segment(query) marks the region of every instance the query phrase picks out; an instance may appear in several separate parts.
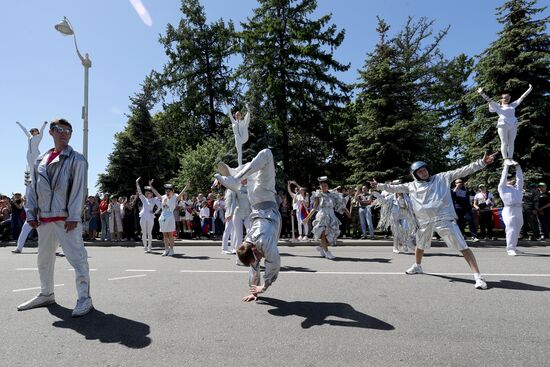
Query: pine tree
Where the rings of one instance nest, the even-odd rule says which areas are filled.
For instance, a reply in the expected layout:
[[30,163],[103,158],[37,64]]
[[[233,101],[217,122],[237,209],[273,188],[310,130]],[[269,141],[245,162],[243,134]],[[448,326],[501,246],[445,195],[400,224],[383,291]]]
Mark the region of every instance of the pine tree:
[[106,172],[99,175],[98,184],[100,191],[128,195],[135,192],[135,180],[140,176],[146,180],[153,179],[162,182],[172,177],[175,173],[168,170],[170,156],[162,139],[154,127],[149,110],[152,106],[152,95],[153,91],[149,78],[142,86],[142,91],[131,98],[130,113],[125,129],[115,135],[114,151],[109,156]]
[[333,122],[328,120],[330,113],[340,108],[347,100],[347,86],[334,75],[349,68],[334,59],[333,51],[340,46],[344,38],[344,31],[339,31],[335,25],[330,24],[331,15],[324,15],[317,19],[310,19],[317,6],[316,0],[259,0],[259,7],[254,10],[254,15],[243,24],[242,41],[243,64],[240,69],[239,75],[247,81],[256,101],[253,105],[257,115],[263,118],[271,138],[266,140],[274,142],[274,153],[276,157],[282,157],[282,165],[285,177],[300,179],[305,176],[323,173],[323,169],[330,157],[332,138],[329,128]]
[[[546,31],[550,17],[538,18],[545,8],[536,8],[536,0],[510,0],[497,9],[497,18],[502,27],[497,39],[480,55],[480,59],[475,68],[477,87],[482,86],[486,94],[498,102],[500,94],[509,93],[514,101],[528,88],[528,84],[533,84],[533,91],[516,110],[518,125],[514,157],[523,166],[527,179],[546,180],[550,179],[550,130],[547,125],[550,118],[550,102],[548,98],[550,91],[550,38]],[[484,151],[499,151],[500,143],[496,129],[497,115],[489,113],[486,102],[477,95],[477,106],[474,122],[469,126],[467,136],[468,140],[463,142],[467,147],[467,153],[472,159],[481,157]],[[480,174],[478,180],[487,182],[495,187],[500,177],[500,164],[496,164]]]
[[426,160],[434,172],[446,167],[445,157],[447,152],[442,142],[444,130],[441,126],[441,116],[435,107],[439,102],[430,92],[438,81],[437,76],[444,69],[444,62],[438,50],[438,45],[446,34],[448,28],[440,32],[431,40],[433,23],[423,18],[416,22],[410,18],[402,31],[389,40],[389,25],[379,17],[377,28],[380,39],[373,52],[368,54],[364,67],[360,72],[359,94],[356,101],[357,125],[354,129],[348,145],[350,159],[346,162],[351,168],[350,180],[358,184],[373,178],[383,180],[399,178],[409,179],[407,167],[415,160]]
[[180,109],[190,116],[190,120],[196,122],[195,128],[200,128],[205,136],[212,136],[222,134],[228,123],[221,108],[223,102],[233,97],[231,82],[232,71],[227,64],[229,58],[236,52],[237,40],[232,22],[225,23],[222,18],[212,23],[207,23],[206,15],[204,9],[197,0],[181,0],[181,7],[182,17],[177,28],[168,23],[165,35],[160,37],[160,42],[164,47],[168,60],[162,72],[154,72],[157,87],[164,97],[167,93],[175,100]]

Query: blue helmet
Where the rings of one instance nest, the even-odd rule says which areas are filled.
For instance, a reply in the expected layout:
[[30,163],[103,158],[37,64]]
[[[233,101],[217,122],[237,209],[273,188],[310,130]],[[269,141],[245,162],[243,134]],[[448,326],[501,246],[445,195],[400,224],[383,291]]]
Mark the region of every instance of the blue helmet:
[[410,167],[410,172],[413,176],[413,178],[419,180],[419,176],[418,178],[415,172],[421,168],[425,168],[429,171],[427,163],[426,163],[422,161],[417,161],[413,163],[412,163]]

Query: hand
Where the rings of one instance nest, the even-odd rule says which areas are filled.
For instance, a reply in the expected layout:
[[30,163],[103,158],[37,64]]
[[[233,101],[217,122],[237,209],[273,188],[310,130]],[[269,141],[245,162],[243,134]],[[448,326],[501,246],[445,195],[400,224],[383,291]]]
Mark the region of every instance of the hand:
[[39,222],[36,220],[28,220],[27,222],[31,227],[31,228],[35,229],[39,226]]
[[261,286],[255,285],[257,286],[251,286],[250,289],[251,294],[256,295],[259,293],[263,293],[265,289],[265,286]]
[[529,84],[529,89],[532,89],[532,84]]
[[140,183],[139,182],[141,178],[142,177],[138,177],[136,180],[136,183]]
[[308,224],[309,220],[309,216],[303,219],[303,223],[304,225]]
[[65,229],[67,233],[72,230],[76,228],[78,223],[77,221],[65,221],[64,229]]
[[487,165],[493,163],[498,152],[492,154],[488,156],[486,152],[483,157],[483,162]]
[[480,95],[483,91],[483,88],[481,87],[477,89],[477,91]]
[[152,185],[154,181],[154,179],[151,179],[149,182],[149,186],[153,186]]
[[252,294],[248,295],[242,298],[242,301],[245,302],[249,302],[257,300],[257,296],[256,296]]

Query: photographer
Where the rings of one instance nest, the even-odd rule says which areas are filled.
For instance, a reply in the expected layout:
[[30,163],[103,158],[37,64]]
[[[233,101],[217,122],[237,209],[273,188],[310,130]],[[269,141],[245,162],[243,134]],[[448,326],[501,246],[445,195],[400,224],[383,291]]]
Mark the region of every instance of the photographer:
[[479,191],[474,198],[474,207],[478,210],[479,214],[479,234],[481,238],[491,239],[496,240],[496,239],[493,235],[492,209],[494,205],[494,197],[492,193],[488,192],[486,187],[483,183],[478,186]]
[[24,200],[22,197],[21,193],[15,193],[12,198],[10,203],[11,211],[11,229],[12,239],[17,240],[21,231],[24,221],[23,216],[22,218],[24,207]]

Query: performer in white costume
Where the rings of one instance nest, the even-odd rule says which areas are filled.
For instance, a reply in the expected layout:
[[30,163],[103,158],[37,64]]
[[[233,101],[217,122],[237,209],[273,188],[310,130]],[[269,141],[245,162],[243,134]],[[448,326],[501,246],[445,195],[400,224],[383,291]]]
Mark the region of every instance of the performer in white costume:
[[247,233],[250,231],[250,225],[251,227],[250,218],[251,210],[248,196],[247,179],[242,179],[237,192],[236,190],[236,202],[234,203],[233,218],[233,233],[231,236],[232,247],[237,250],[243,241],[243,226]]
[[532,86],[530,83],[528,90],[517,100],[511,103],[510,102],[511,97],[508,93],[501,96],[500,104],[492,100],[483,92],[483,88],[479,88],[478,92],[489,104],[489,111],[497,113],[499,117],[497,124],[498,134],[501,141],[501,152],[505,165],[515,165],[518,163],[513,160],[514,144],[517,132],[517,119],[515,115],[515,109],[526,97],[532,90]]
[[139,184],[141,177],[139,177],[136,181],[137,192],[142,204],[142,208],[139,213],[140,221],[140,225],[142,233],[142,241],[145,253],[151,253],[152,249],[152,234],[155,216],[155,206],[160,207],[160,200],[153,196],[152,188],[153,180],[149,180],[149,186],[145,186],[145,195],[143,194]]
[[55,303],[54,288],[54,269],[56,257],[56,249],[60,244],[68,261],[74,269],[78,298],[77,303],[72,313],[73,317],[83,316],[92,310],[93,306],[90,294],[90,284],[88,255],[83,243],[81,218],[84,199],[83,184],[88,165],[84,157],[72,149],[69,143],[72,133],[72,126],[66,119],[55,119],[50,125],[50,134],[53,138],[55,146],[37,159],[33,169],[33,181],[29,189],[26,206],[27,220],[30,226],[38,229],[39,240],[37,260],[41,285],[40,293],[32,299],[18,306],[18,310],[22,311]]
[[184,194],[187,190],[187,184],[179,195],[175,195],[173,185],[169,184],[165,184],[164,186],[166,194],[161,196],[155,188],[151,187],[153,192],[159,200],[161,213],[159,219],[160,232],[163,233],[163,239],[165,250],[161,256],[174,256],[174,231],[176,230],[174,213],[178,200],[182,199]]
[[[292,199],[293,207],[296,216],[298,229],[298,241],[306,241],[308,238],[309,228],[308,224],[303,222],[308,213],[309,201],[310,200],[306,200],[306,188],[301,186],[295,181],[288,181],[287,186],[287,190]],[[292,185],[298,186],[298,193],[294,193],[291,189]]]
[[452,200],[450,189],[450,185],[455,179],[475,173],[494,161],[496,153],[492,155],[486,155],[481,159],[467,166],[458,169],[437,174],[431,175],[425,162],[419,161],[412,164],[410,168],[414,181],[409,183],[393,185],[389,184],[380,184],[375,181],[371,182],[371,187],[394,193],[401,192],[409,194],[419,227],[416,234],[415,264],[405,272],[408,274],[419,274],[423,272],[421,265],[424,250],[430,247],[432,235],[435,230],[450,248],[460,251],[474,273],[475,289],[487,289],[487,285],[480,273],[474,254],[468,247],[456,222],[457,217]]
[[[238,190],[240,180],[246,178],[248,182],[248,198],[253,211],[250,216],[251,228],[247,234],[244,242],[237,250],[238,259],[245,265],[250,266],[249,277],[250,294],[242,298],[245,303],[256,300],[259,293],[265,292],[277,278],[280,268],[280,257],[277,245],[281,224],[281,219],[276,199],[275,182],[275,169],[272,152],[267,148],[258,153],[254,159],[238,170],[233,170],[221,162],[218,166],[219,171],[222,175],[216,173],[216,178],[225,186],[235,191]],[[264,277],[264,285],[260,285],[260,261],[264,257],[265,272]]]
[[[236,248],[234,245],[234,239],[232,238],[233,232],[233,215],[236,205],[237,201],[236,197],[236,193],[231,190],[226,188],[225,194],[224,195],[226,208],[224,218],[224,226],[225,224],[224,232],[222,238],[222,254],[231,254],[236,253]],[[233,250],[229,250],[229,240],[231,239]]]
[[396,193],[384,196],[377,192],[371,192],[377,198],[376,203],[381,206],[380,220],[377,227],[382,230],[387,231],[390,227],[393,235],[393,253],[409,252],[409,250],[414,248],[414,239],[416,232],[417,225],[411,201],[408,194],[400,193]]
[[248,103],[246,106],[247,112],[243,119],[241,119],[241,114],[238,110],[233,117],[231,110],[228,104],[226,102],[226,106],[228,113],[228,115],[231,121],[235,140],[235,144],[237,151],[238,156],[237,157],[239,167],[242,165],[242,146],[247,142],[249,137],[248,130],[249,125],[250,121],[250,109]]
[[334,245],[340,233],[340,227],[341,223],[335,215],[335,210],[341,213],[345,212],[350,217],[349,211],[345,208],[345,201],[341,194],[337,192],[329,191],[328,180],[327,176],[323,176],[318,179],[320,183],[320,189],[313,194],[314,206],[308,215],[304,220],[305,225],[316,214],[313,224],[312,232],[317,240],[321,240],[321,245],[316,248],[319,252],[321,256],[331,260],[336,258],[327,247],[330,245]]
[[504,165],[500,181],[498,187],[499,194],[504,206],[502,210],[502,217],[505,225],[506,241],[506,245],[507,255],[514,256],[522,252],[517,249],[518,240],[523,223],[523,185],[524,181],[523,174],[520,164],[515,166],[515,179],[507,180],[510,165]]
[[40,129],[33,128],[28,131],[20,122],[16,122],[16,123],[26,135],[28,139],[27,160],[27,172],[30,172],[34,166],[36,160],[40,154],[39,147],[41,140],[43,136],[43,131],[48,123],[49,122],[45,121]]

